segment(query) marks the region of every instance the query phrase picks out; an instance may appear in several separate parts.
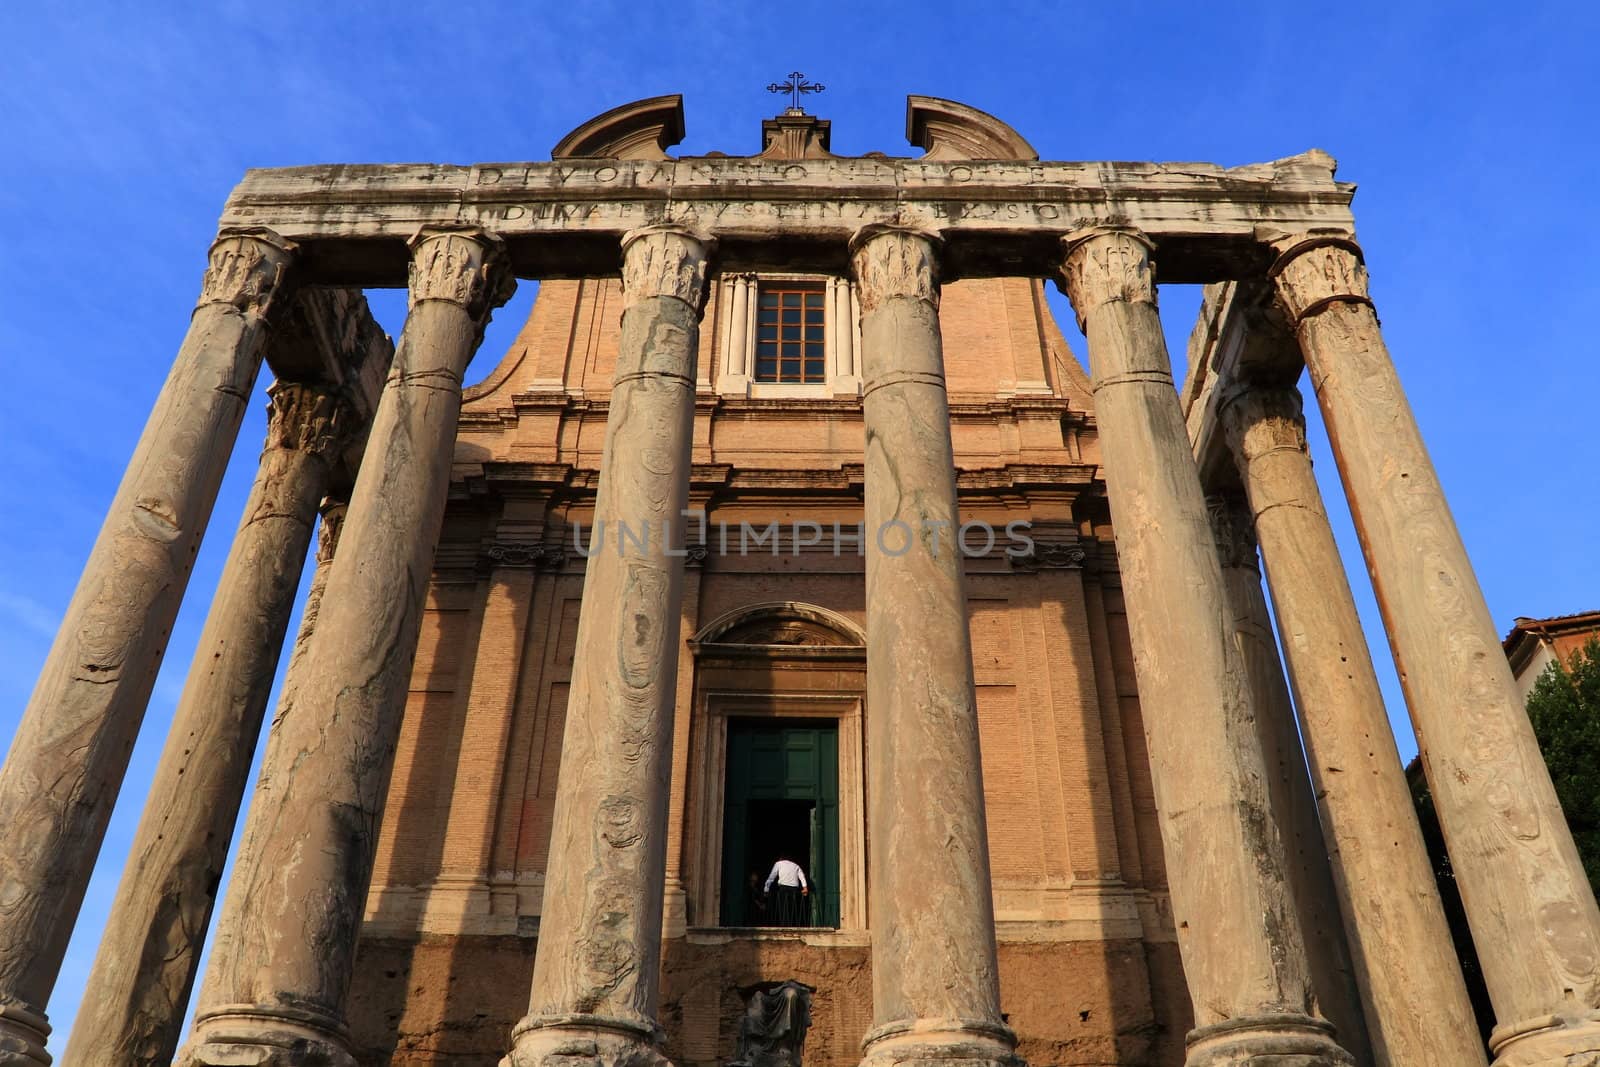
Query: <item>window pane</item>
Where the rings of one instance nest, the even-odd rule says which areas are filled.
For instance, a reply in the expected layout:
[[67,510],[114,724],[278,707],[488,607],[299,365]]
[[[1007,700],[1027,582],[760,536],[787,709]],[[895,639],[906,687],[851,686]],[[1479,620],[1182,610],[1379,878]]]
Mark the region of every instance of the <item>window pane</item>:
[[766,381],[777,380],[777,364],[775,360],[769,359],[759,359],[757,363],[757,380]]
[[805,320],[807,324],[822,325],[824,322],[824,312],[820,309],[812,309],[805,312]]
[[778,306],[778,297],[776,293],[768,292],[761,292],[758,305],[762,308],[774,308]]
[[784,307],[799,307],[801,303],[801,299],[802,293],[791,291],[782,293],[782,302]]
[[784,340],[792,340],[797,341],[801,339],[801,328],[798,326],[789,326],[785,325],[782,330],[782,336]]
[[757,350],[758,357],[765,358],[775,358],[777,354],[778,344],[774,341],[765,341],[758,343]]
[[758,327],[758,340],[763,341],[769,341],[776,340],[778,328],[774,325],[763,325]]
[[824,328],[821,326],[807,326],[805,330],[805,339],[809,342],[821,343],[824,339]]
[[823,300],[824,294],[819,291],[806,292],[805,306],[809,308],[821,309],[823,306]]
[[805,364],[805,376],[807,381],[818,381],[822,380],[824,376],[823,367],[823,361],[820,359],[808,359]]

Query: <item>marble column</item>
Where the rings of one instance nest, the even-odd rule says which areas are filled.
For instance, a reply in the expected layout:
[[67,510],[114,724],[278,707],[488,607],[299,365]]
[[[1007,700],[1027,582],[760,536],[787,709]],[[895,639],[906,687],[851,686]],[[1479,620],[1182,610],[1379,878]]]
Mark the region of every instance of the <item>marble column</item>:
[[867,622],[867,781],[874,1027],[863,1040],[864,1064],[1017,1064],[1014,1036],[1002,1021],[975,694],[962,558],[955,538],[960,525],[939,319],[938,238],[917,229],[870,225],[852,240],[852,265],[860,291],[864,381]]
[[504,1067],[555,1067],[580,1055],[587,1063],[617,1067],[662,1063],[657,1009],[667,836],[667,816],[684,558],[684,509],[688,497],[696,356],[709,249],[706,238],[669,224],[634,231],[624,238],[622,330],[598,489],[574,660],[528,1015],[516,1026]]
[[336,396],[315,386],[277,382],[270,390],[269,429],[257,474],[196,651],[69,1042],[65,1062],[89,1067],[117,1063],[171,1062],[202,948],[317,514],[343,443],[336,428],[341,412]]
[[1157,314],[1151,243],[1140,233],[1121,229],[1091,229],[1065,238],[1064,284],[1088,341],[1100,442],[1116,537],[1177,934],[1197,1026],[1188,1036],[1188,1067],[1271,1063],[1276,1067],[1310,1067],[1354,1062],[1333,1040],[1331,1025],[1316,1016],[1305,947],[1290,891],[1284,846],[1270,812],[1265,768],[1239,650],[1233,640],[1220,568]]
[[1226,401],[1221,414],[1231,450],[1244,482],[1289,668],[1336,887],[1374,1053],[1378,1067],[1398,1067],[1435,1061],[1465,1067],[1483,1067],[1486,1060],[1354,601],[1307,454],[1299,394],[1293,387],[1248,387]]
[[1240,648],[1266,772],[1270,807],[1285,849],[1288,879],[1307,950],[1309,970],[1321,1013],[1337,1027],[1339,1043],[1361,1064],[1372,1062],[1371,1048],[1319,816],[1288,685],[1263,590],[1254,526],[1247,502],[1238,491],[1209,496],[1207,501],[1235,636]]
[[223,233],[212,247],[200,297],[184,341],[115,496],[18,729],[0,776],[0,1064],[47,1064],[45,1005],[50,997],[187,581],[262,360],[270,320],[288,301],[293,245],[264,230]]
[[376,413],[313,635],[275,717],[198,1005],[194,1032],[179,1061],[187,1067],[247,1064],[277,1067],[352,1065],[343,1017],[372,860],[448,487],[464,374],[491,311],[512,288],[497,241],[476,230],[424,230],[412,242],[409,317]]
[[1280,301],[1295,330],[1323,413],[1375,587],[1498,1023],[1490,1043],[1501,1066],[1600,1064],[1600,916],[1473,570],[1380,332],[1358,246],[1346,238],[1286,239],[1272,271]]

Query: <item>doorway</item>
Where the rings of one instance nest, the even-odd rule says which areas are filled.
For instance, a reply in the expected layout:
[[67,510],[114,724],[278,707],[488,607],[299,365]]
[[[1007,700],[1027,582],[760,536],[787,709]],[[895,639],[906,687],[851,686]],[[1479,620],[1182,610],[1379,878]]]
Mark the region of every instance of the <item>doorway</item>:
[[839,884],[838,721],[730,717],[728,723],[723,839],[722,926],[771,926],[770,905],[760,891],[775,861],[784,856],[801,866],[812,889],[804,904],[808,926],[838,927],[840,910]]

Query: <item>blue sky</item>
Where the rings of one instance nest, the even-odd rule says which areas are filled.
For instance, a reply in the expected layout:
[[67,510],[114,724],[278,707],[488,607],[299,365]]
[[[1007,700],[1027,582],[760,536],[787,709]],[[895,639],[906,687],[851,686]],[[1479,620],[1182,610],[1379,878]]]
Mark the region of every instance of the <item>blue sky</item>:
[[[759,121],[781,105],[762,88],[797,67],[829,86],[810,108],[832,119],[835,152],[902,151],[906,93],[953,97],[1007,119],[1049,159],[1209,160],[1232,166],[1323,147],[1361,188],[1354,207],[1387,337],[1502,633],[1514,618],[1600,608],[1594,427],[1600,360],[1594,336],[1597,273],[1588,260],[1600,227],[1597,203],[1600,10],[1591,5],[1201,4],[838,4],[590,3],[501,5],[458,0],[445,4],[282,3],[5,5],[0,11],[0,219],[5,237],[0,259],[0,547],[0,743],[8,743],[116,484],[184,331],[217,215],[246,167],[332,162],[540,160],[570,127],[620,102],[672,91],[685,94],[688,152],[758,150]],[[63,1044],[204,613],[250,481],[264,424],[259,396],[244,426],[50,1012]],[[1315,457],[1357,586],[1405,755],[1415,751],[1320,427],[1312,425]],[[504,348],[534,289],[527,284],[491,332],[474,373],[484,375]],[[1189,329],[1196,293],[1164,290],[1163,311],[1177,356]],[[391,294],[375,304],[386,327],[398,334],[404,302]]]

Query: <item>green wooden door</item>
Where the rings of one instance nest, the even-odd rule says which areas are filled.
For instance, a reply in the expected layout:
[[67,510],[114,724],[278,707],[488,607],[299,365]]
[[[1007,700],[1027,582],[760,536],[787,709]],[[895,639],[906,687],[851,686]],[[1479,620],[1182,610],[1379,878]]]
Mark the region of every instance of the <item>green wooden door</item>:
[[811,924],[836,928],[839,920],[838,739],[836,722],[729,719],[728,728],[723,863],[722,924],[729,926],[766,926],[757,892],[778,855],[786,855],[803,867],[813,889],[808,899]]

